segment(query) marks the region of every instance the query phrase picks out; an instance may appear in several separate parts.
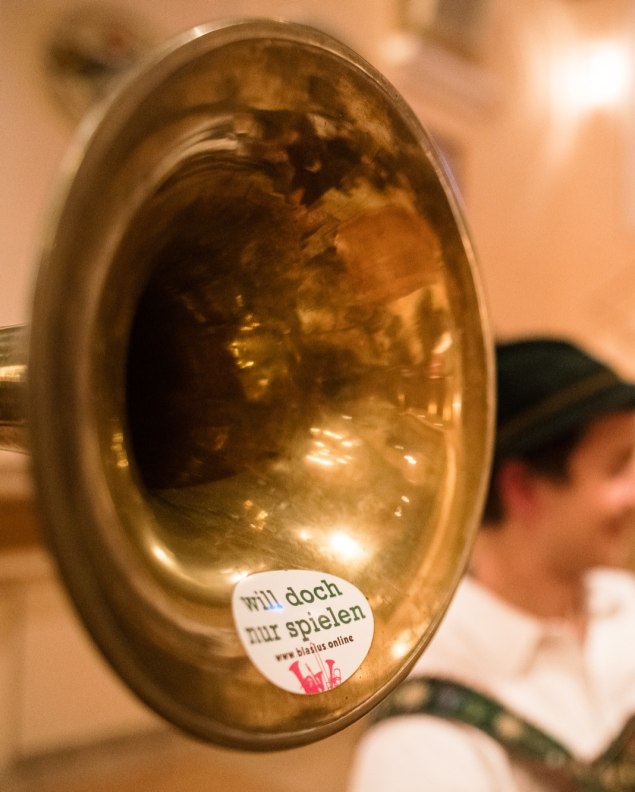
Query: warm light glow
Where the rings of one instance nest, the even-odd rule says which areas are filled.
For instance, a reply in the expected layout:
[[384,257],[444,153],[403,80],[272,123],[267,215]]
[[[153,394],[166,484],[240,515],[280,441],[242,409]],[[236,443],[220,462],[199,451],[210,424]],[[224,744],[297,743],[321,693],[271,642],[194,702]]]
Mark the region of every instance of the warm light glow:
[[250,523],[250,527],[256,530],[261,531],[265,528],[268,516],[268,512],[264,510],[260,510],[252,520]]
[[625,98],[629,74],[629,66],[627,52],[616,43],[606,42],[589,48],[587,55],[587,83],[586,101],[589,107],[597,107],[613,105]]
[[313,438],[311,452],[307,454],[305,458],[307,462],[319,465],[324,468],[332,468],[336,466],[344,466],[352,463],[352,457],[348,454],[343,452],[353,448],[354,442],[340,433],[329,429],[323,429],[316,427],[312,427],[309,432]]
[[333,467],[334,463],[332,460],[324,456],[318,456],[313,454],[311,455],[307,455],[306,459],[310,462],[315,463],[324,467],[328,468]]
[[356,561],[363,557],[365,553],[363,546],[356,540],[344,531],[340,530],[333,533],[329,538],[328,543],[330,551],[340,559],[350,562]]
[[558,95],[570,105],[572,110],[581,112],[613,107],[624,101],[627,95],[630,81],[631,61],[629,50],[617,40],[608,40],[583,43],[563,54],[559,68]]
[[408,653],[409,649],[409,645],[404,641],[400,640],[396,640],[391,647],[391,654],[394,659],[398,660],[404,657]]
[[111,449],[116,458],[116,466],[121,469],[128,468],[129,465],[124,443],[124,437],[122,432],[117,432],[113,434],[111,445]]
[[229,580],[232,584],[236,584],[249,575],[249,571],[243,570],[236,570],[228,576]]
[[0,381],[7,382],[11,382],[20,383],[26,379],[27,365],[7,365],[0,367]]
[[438,355],[446,354],[451,348],[453,344],[453,337],[451,333],[446,331],[439,338],[436,342],[433,348],[433,352]]
[[157,544],[153,544],[151,548],[152,555],[163,565],[170,568],[174,567],[174,559],[171,553],[168,553],[164,547]]

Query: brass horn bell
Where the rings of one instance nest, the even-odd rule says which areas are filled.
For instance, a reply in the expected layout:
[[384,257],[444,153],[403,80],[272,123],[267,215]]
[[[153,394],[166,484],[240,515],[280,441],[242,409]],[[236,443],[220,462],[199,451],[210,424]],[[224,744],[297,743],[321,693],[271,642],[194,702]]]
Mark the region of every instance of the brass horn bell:
[[437,628],[464,568],[481,510],[492,432],[492,368],[490,343],[472,250],[448,175],[429,137],[396,91],[354,52],[318,31],[287,23],[257,20],[198,27],[175,41],[128,77],[100,110],[86,118],[65,162],[63,180],[44,239],[28,331],[5,328],[0,349],[0,430],[4,447],[22,446],[30,453],[45,537],[77,610],[104,655],[133,691],[164,718],[198,737],[231,747],[260,750],[298,746],[332,734],[372,709],[407,673]]

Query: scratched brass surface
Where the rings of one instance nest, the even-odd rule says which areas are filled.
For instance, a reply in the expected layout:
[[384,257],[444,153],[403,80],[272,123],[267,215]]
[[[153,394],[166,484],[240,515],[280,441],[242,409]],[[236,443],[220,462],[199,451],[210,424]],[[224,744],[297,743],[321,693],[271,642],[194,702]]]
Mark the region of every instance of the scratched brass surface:
[[[319,33],[299,26],[261,21],[196,28],[128,79],[108,105],[86,121],[66,161],[67,175],[44,239],[28,346],[28,425],[45,535],[80,614],[110,662],[144,701],[185,730],[221,744],[260,751],[304,744],[336,731],[369,710],[405,675],[437,627],[464,567],[478,519],[489,462],[492,408],[490,342],[472,250],[452,189],[428,136],[393,89],[354,53]],[[230,604],[233,585],[247,573],[285,569],[314,569],[347,579],[368,598],[376,621],[370,652],[354,676],[324,695],[298,696],[270,684],[249,661],[233,626]]]

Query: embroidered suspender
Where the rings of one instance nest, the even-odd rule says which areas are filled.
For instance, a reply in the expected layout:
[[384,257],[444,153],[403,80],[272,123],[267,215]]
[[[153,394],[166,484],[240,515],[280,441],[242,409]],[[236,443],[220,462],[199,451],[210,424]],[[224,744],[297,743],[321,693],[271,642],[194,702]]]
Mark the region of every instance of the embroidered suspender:
[[630,720],[618,738],[601,757],[590,763],[579,762],[562,744],[527,721],[519,717],[488,696],[453,681],[424,677],[417,677],[406,680],[376,711],[376,721],[399,715],[416,714],[434,715],[472,725],[487,734],[504,747],[513,759],[544,779],[548,779],[559,792],[635,792],[635,716]]

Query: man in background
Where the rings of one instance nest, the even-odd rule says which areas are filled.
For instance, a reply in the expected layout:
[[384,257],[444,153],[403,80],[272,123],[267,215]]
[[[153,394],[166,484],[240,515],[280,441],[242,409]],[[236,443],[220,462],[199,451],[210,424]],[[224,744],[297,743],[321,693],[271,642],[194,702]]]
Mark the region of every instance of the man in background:
[[352,769],[349,792],[624,792],[635,790],[635,736],[628,759],[629,735],[635,732],[635,577],[625,566],[635,546],[635,385],[577,347],[561,339],[534,338],[497,346],[497,434],[490,492],[468,570],[439,629],[408,679],[378,710],[376,721],[363,736]]

